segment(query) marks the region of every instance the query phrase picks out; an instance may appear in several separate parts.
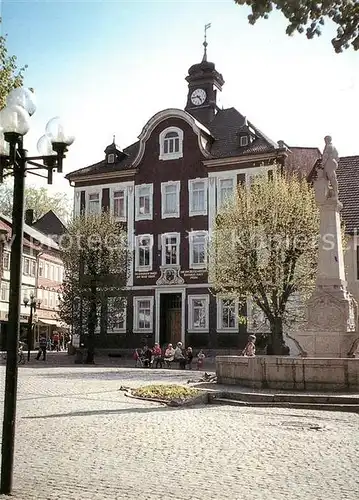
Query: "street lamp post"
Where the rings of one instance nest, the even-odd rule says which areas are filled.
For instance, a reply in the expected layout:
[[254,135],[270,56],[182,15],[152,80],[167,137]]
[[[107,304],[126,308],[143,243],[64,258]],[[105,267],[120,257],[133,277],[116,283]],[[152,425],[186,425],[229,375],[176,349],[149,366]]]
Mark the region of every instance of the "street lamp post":
[[[11,494],[12,488],[14,453],[17,386],[18,369],[17,362],[17,356],[20,325],[21,290],[23,232],[24,216],[24,199],[25,177],[27,172],[46,179],[50,185],[55,167],[58,172],[62,172],[63,161],[68,146],[72,144],[74,138],[65,134],[63,126],[58,116],[47,123],[45,135],[38,140],[38,148],[40,156],[28,157],[23,145],[23,137],[28,131],[30,127],[30,118],[36,110],[35,100],[33,92],[25,88],[18,88],[11,91],[8,95],[5,108],[0,111],[0,184],[6,176],[13,175],[14,181],[12,223],[12,242],[10,266],[10,294],[8,318],[7,352],[4,406],[0,494]],[[46,175],[40,174],[38,170],[46,170]]]
[[40,307],[41,303],[41,299],[36,299],[33,293],[31,293],[29,299],[26,295],[23,299],[24,306],[26,307],[29,305],[30,309],[30,313],[28,323],[27,341],[28,347],[27,361],[29,362],[30,360],[30,352],[32,340],[33,317],[33,312],[36,312],[36,309]]

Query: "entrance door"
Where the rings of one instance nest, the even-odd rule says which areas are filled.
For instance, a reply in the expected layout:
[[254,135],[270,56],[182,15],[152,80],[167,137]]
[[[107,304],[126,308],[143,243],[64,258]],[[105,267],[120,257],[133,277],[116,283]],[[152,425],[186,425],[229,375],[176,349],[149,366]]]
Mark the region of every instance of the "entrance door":
[[169,309],[167,312],[167,322],[169,326],[170,340],[173,345],[177,344],[177,342],[181,341],[181,309]]
[[181,340],[182,318],[182,299],[181,294],[175,294],[163,293],[160,297],[160,346],[170,343],[174,345]]

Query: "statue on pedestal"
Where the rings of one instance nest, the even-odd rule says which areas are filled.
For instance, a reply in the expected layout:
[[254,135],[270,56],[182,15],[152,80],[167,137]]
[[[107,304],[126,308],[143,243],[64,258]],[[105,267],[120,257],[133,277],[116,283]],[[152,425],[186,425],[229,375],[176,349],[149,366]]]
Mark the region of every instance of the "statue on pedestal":
[[327,177],[322,167],[320,167],[316,169],[316,178],[313,184],[317,204],[319,205],[323,203],[328,199],[329,195],[329,186]]
[[338,153],[336,149],[332,143],[332,138],[329,136],[324,137],[325,145],[323,152],[322,161],[322,167],[324,171],[326,178],[328,182],[328,187],[331,186],[328,192],[329,196],[338,200],[338,184],[336,172],[338,165],[339,157]]

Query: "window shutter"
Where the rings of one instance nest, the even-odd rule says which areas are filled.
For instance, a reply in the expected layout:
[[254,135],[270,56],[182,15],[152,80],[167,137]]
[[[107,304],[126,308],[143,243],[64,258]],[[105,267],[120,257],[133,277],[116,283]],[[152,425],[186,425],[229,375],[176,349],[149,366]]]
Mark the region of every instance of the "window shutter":
[[273,180],[273,170],[268,170],[268,180],[271,181]]
[[110,189],[108,188],[104,188],[102,191],[102,211],[107,212],[109,211],[110,205]]
[[85,214],[86,204],[86,199],[85,195],[86,193],[85,191],[81,191],[80,196],[80,214],[83,215]]
[[245,174],[243,173],[241,173],[237,175],[237,185],[244,185],[245,183]]

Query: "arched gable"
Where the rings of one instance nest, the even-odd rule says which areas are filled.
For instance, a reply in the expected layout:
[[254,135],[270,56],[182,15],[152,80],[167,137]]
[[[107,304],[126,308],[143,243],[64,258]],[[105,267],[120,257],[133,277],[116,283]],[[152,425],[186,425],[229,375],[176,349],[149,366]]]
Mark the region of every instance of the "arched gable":
[[171,108],[164,110],[157,113],[149,120],[143,128],[141,133],[138,137],[140,143],[138,152],[132,166],[137,167],[144,155],[146,143],[154,129],[163,121],[170,118],[179,118],[181,119],[191,126],[198,139],[198,145],[201,152],[206,158],[210,158],[211,154],[205,149],[204,145],[205,141],[203,141],[204,135],[208,139],[212,136],[209,130],[200,123],[191,115],[185,111],[174,108]]

